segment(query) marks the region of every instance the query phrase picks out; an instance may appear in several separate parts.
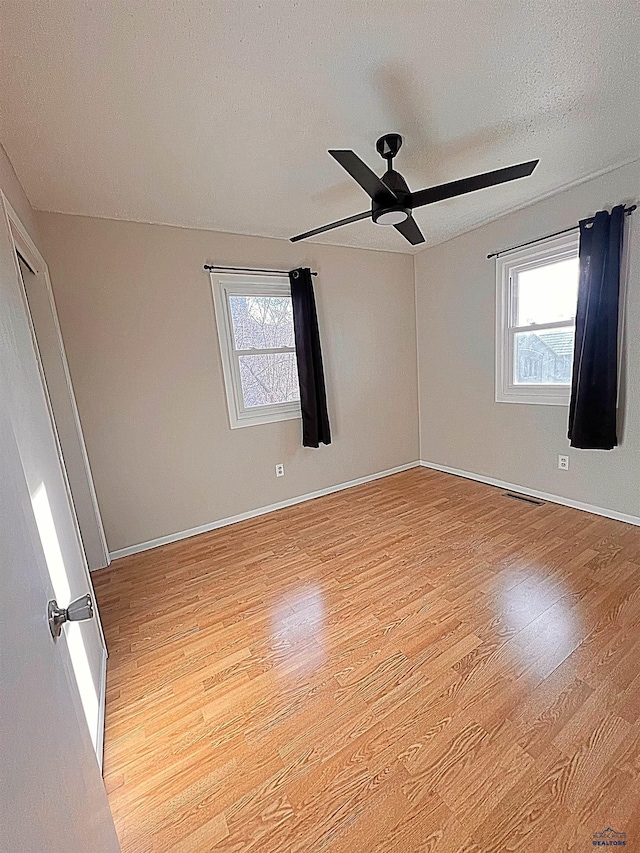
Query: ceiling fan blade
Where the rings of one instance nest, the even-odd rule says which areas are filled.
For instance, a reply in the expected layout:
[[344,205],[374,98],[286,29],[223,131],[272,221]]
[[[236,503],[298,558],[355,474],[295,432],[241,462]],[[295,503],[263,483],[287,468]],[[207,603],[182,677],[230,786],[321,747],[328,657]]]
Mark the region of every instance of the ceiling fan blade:
[[354,151],[350,150],[329,150],[329,154],[334,157],[337,161],[356,181],[372,199],[381,200],[379,199],[395,200],[398,198],[375,173],[362,161]]
[[361,220],[372,217],[371,210],[369,210],[358,214],[320,227],[295,236],[289,239],[292,242],[296,242],[315,235]]
[[413,245],[416,245],[425,242],[425,239],[413,217],[409,216],[404,222],[394,225],[395,229],[409,242]]
[[410,199],[411,207],[414,208],[462,195],[502,183],[529,176],[538,164],[539,159],[500,169],[418,191],[411,194]]

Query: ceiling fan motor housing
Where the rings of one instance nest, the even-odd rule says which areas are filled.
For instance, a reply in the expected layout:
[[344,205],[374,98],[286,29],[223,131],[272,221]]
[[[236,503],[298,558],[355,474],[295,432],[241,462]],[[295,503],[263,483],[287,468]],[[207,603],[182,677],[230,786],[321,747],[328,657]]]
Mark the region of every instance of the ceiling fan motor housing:
[[372,218],[375,223],[383,225],[396,225],[406,220],[411,214],[410,191],[403,177],[390,167],[387,172],[382,176],[381,180],[392,192],[387,196],[382,194],[372,200]]

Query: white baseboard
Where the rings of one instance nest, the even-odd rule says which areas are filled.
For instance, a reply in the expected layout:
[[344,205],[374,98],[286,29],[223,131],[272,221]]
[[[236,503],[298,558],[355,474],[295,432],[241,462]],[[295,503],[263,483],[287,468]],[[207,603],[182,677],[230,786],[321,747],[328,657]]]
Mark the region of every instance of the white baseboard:
[[600,507],[533,489],[493,478],[427,461],[421,460],[419,464],[424,467],[461,477],[473,480],[489,485],[516,492],[536,498],[627,523],[633,525],[640,526],[640,517],[631,515]]
[[419,460],[403,465],[319,490],[262,507],[196,527],[116,550],[110,553],[111,560],[134,554],[220,528],[297,504],[379,479],[417,467],[423,464]]
[[640,517],[618,512],[529,488],[518,484],[511,483],[427,461],[420,460],[309,493],[196,527],[116,550],[110,553],[110,559],[114,560],[217,529],[271,512],[379,479],[420,466],[487,484],[533,497],[624,522],[633,525],[640,526]]

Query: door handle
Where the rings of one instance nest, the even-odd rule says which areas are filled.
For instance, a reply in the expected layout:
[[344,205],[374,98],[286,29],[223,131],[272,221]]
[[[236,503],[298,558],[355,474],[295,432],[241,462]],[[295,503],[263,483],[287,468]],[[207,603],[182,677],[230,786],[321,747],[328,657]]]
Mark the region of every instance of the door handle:
[[84,621],[93,618],[94,614],[94,608],[90,593],[80,597],[69,604],[67,608],[60,608],[55,599],[48,602],[48,621],[51,633],[54,640],[60,636],[63,624],[69,621]]

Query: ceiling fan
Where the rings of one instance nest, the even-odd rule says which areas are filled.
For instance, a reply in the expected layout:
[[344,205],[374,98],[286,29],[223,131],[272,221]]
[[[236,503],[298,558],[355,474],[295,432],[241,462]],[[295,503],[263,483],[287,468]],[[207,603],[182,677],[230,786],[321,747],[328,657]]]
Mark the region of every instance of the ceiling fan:
[[380,178],[351,150],[329,150],[329,154],[349,173],[372,199],[371,209],[292,237],[290,242],[296,242],[351,223],[369,218],[379,225],[392,225],[412,245],[423,243],[425,239],[412,215],[412,211],[416,208],[531,175],[540,160],[534,160],[421,190],[411,193],[402,175],[393,169],[393,161],[402,144],[402,137],[397,133],[383,135],[376,143],[376,148],[381,157],[387,161],[387,172]]

